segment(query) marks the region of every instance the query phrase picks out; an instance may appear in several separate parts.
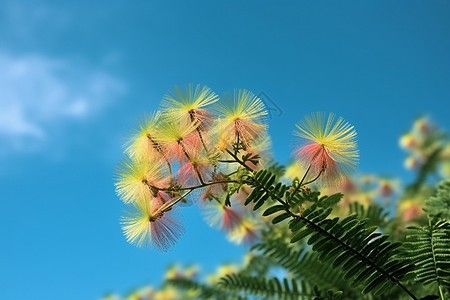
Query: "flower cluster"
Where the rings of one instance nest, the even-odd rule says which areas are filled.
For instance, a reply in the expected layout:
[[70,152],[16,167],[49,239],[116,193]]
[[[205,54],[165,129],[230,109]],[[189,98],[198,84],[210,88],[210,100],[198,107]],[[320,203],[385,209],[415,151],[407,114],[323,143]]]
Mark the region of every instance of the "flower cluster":
[[[125,145],[126,157],[117,168],[116,193],[130,209],[122,219],[122,228],[128,241],[139,246],[155,246],[161,250],[168,250],[183,233],[184,229],[179,219],[179,205],[189,202],[199,203],[209,224],[225,232],[230,240],[238,244],[252,244],[260,238],[262,231],[270,225],[270,219],[254,216],[244,203],[252,190],[243,180],[248,174],[271,165],[270,152],[270,139],[267,133],[266,117],[268,112],[262,100],[248,90],[238,90],[220,97],[207,87],[189,85],[183,88],[177,88],[163,97],[160,110],[148,116],[143,123]],[[358,157],[355,138],[356,134],[352,126],[331,114],[327,117],[318,113],[309,116],[296,127],[300,130],[294,133],[303,140],[295,151],[298,164],[307,171],[296,181],[299,187],[318,180],[328,186],[333,186],[345,179],[350,170],[354,170]]]
[[[162,300],[193,299],[198,299],[198,291],[192,290],[183,291],[167,284],[159,288],[154,288],[150,284],[134,290],[127,295],[123,297],[114,294],[110,294],[102,298],[102,300]],[[174,264],[167,269],[165,276],[165,280],[181,279],[190,280],[198,279],[198,267],[194,265],[184,268],[177,264]]]
[[406,168],[414,170],[417,170],[428,164],[431,167],[440,164],[440,171],[443,178],[450,176],[450,144],[448,141],[446,136],[438,129],[436,125],[432,123],[428,117],[421,117],[414,122],[412,128],[406,133],[400,137],[399,143],[402,148],[407,151],[408,155],[404,163]]
[[[416,179],[408,186],[393,177],[360,174],[349,178],[349,171],[355,168],[358,158],[353,127],[341,119],[318,113],[310,115],[297,125],[294,161],[285,168],[272,162],[269,155],[270,141],[266,134],[263,104],[248,91],[237,91],[229,100],[232,104],[227,108],[218,103],[218,97],[205,87],[189,87],[178,89],[164,98],[162,110],[152,115],[128,143],[125,152],[128,156],[120,165],[116,184],[118,196],[133,209],[123,220],[123,227],[128,240],[139,245],[148,244],[167,249],[182,232],[181,224],[176,219],[178,204],[195,201],[201,206],[208,223],[226,232],[231,241],[250,244],[258,242],[245,256],[243,264],[223,264],[212,274],[201,276],[198,267],[183,268],[174,264],[166,271],[164,283],[158,288],[148,286],[138,289],[123,297],[108,295],[102,300],[119,300],[233,299],[241,296],[276,298],[283,291],[285,298],[298,298],[297,290],[289,290],[289,280],[279,281],[273,278],[308,279],[315,285],[314,292],[319,297],[332,295],[329,287],[340,290],[343,282],[334,268],[330,274],[330,262],[318,263],[318,231],[307,239],[308,245],[292,242],[295,221],[305,218],[330,233],[338,240],[340,235],[349,239],[345,243],[349,248],[369,228],[378,239],[363,238],[367,249],[374,249],[375,257],[382,252],[397,259],[396,248],[403,243],[401,256],[415,259],[414,270],[406,269],[404,275],[416,273],[405,291],[412,297],[436,294],[436,284],[411,284],[424,282],[416,274],[429,274],[429,270],[421,266],[423,261],[429,261],[432,268],[442,271],[447,261],[435,253],[444,253],[447,248],[445,238],[436,243],[429,236],[448,237],[448,193],[450,181],[443,182],[435,189],[433,182],[441,179],[436,171],[440,170],[443,177],[448,178],[442,170],[450,157],[448,138],[426,119],[417,120],[409,134],[402,137],[401,144],[412,155],[421,155],[424,161],[416,170]],[[320,247],[326,247],[323,253],[333,251],[337,260],[342,258],[342,243],[331,246],[326,237]],[[337,217],[342,217],[341,221],[354,223],[349,231],[327,227],[334,222],[339,222]],[[357,285],[346,289],[345,296],[349,299],[360,299],[362,294]],[[401,299],[397,291],[391,292],[382,286],[384,298]],[[331,215],[326,219],[321,219],[316,206],[329,207],[320,211]],[[199,95],[208,95],[209,105],[200,106]],[[262,218],[249,212],[260,208],[264,211]],[[448,291],[439,289],[442,300],[448,298]],[[401,270],[397,267],[385,271],[392,274]],[[392,243],[382,233],[386,233],[398,242]],[[267,211],[284,211],[275,217]],[[312,288],[302,284],[301,291],[308,291]],[[260,107],[257,113],[247,114],[256,107]],[[359,255],[367,257],[369,252],[362,250]],[[284,222],[288,214],[294,222]],[[265,201],[252,201],[258,196]],[[377,271],[373,268],[369,266],[364,270]],[[298,233],[304,236],[308,228]],[[422,231],[411,235],[411,230]]]
[[164,275],[164,283],[159,287],[155,287],[151,285],[146,285],[134,290],[122,297],[116,294],[109,294],[100,299],[102,300],[181,300],[179,299],[187,300],[191,299],[193,300],[201,298],[200,291],[201,290],[192,288],[181,289],[172,284],[171,281],[183,280],[195,282],[201,279],[210,284],[215,284],[219,282],[222,277],[232,274],[244,269],[250,264],[252,255],[248,254],[244,258],[243,262],[239,264],[225,264],[218,266],[216,270],[209,274],[201,274],[197,265],[193,265],[184,267],[179,264],[173,264],[167,269]]

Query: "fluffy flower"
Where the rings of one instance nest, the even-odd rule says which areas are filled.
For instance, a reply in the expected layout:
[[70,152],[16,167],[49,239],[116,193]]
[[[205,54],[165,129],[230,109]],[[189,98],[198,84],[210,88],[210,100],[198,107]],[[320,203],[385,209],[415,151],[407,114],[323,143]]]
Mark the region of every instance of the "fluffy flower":
[[424,211],[422,209],[421,201],[419,200],[413,199],[411,200],[402,200],[398,205],[398,213],[402,219],[403,221],[407,222],[411,221],[416,218],[420,217],[424,215]]
[[162,187],[158,185],[163,182],[165,178],[163,164],[161,160],[138,159],[134,160],[124,161],[119,165],[117,173],[118,177],[115,184],[117,193],[123,202],[130,203],[142,198],[149,199],[156,197],[156,191],[152,191],[151,186]]
[[424,158],[420,156],[410,155],[412,156],[409,156],[405,159],[404,164],[405,168],[412,170],[414,169],[418,169],[424,162]]
[[398,189],[399,191],[400,183],[399,181],[395,179],[391,179],[381,178],[379,182],[379,192],[381,196],[386,197],[390,196],[396,192]]
[[251,218],[247,217],[242,219],[238,226],[237,226],[229,233],[228,238],[233,242],[237,244],[242,244],[249,246],[253,245],[256,241],[260,239],[261,231],[261,225],[255,220]]
[[135,291],[129,295],[128,295],[126,299],[125,298],[122,300],[144,300],[153,299],[157,292],[150,286],[145,286],[147,287],[140,288],[140,289]]
[[420,143],[420,142],[415,135],[411,133],[408,133],[401,136],[399,142],[401,148],[408,150],[412,150],[418,147]]
[[232,200],[232,206],[227,206],[213,202],[208,203],[205,207],[205,212],[206,218],[210,226],[215,227],[219,227],[219,229],[227,231],[227,232],[237,227],[241,223],[242,217],[242,212],[238,208],[238,203]]
[[165,280],[176,279],[182,278],[187,279],[192,279],[196,277],[198,275],[199,271],[199,267],[195,265],[192,265],[188,267],[183,269],[179,264],[172,264],[166,272],[165,276]]
[[166,114],[175,119],[182,119],[199,124],[199,129],[203,131],[210,127],[213,121],[213,114],[204,108],[218,101],[218,96],[207,87],[199,85],[194,86],[191,84],[184,87],[184,89],[177,87],[172,92],[165,95],[161,104],[165,110]]
[[225,147],[238,142],[239,141],[244,147],[248,147],[255,140],[262,136],[266,129],[265,120],[267,113],[266,107],[262,101],[252,93],[246,90],[235,90],[233,97],[228,101],[232,104],[227,106],[219,105],[217,110],[222,114],[218,121],[217,127],[219,139],[219,145]]
[[194,132],[199,124],[198,121],[194,123],[183,119],[176,119],[168,118],[161,125],[157,137],[157,142],[164,146],[168,159],[177,159],[180,165],[182,161],[189,161],[188,157],[190,153],[200,151],[202,145],[199,136]]
[[298,149],[294,152],[302,166],[309,171],[308,178],[313,178],[319,176],[325,185],[333,185],[340,182],[340,180],[347,177],[349,172],[355,170],[359,156],[356,141],[356,133],[353,127],[341,118],[335,119],[334,114],[329,114],[327,118],[321,113],[315,113],[306,117],[302,123],[296,125],[298,131],[294,131],[295,135],[303,139]]
[[140,247],[144,245],[149,246],[154,245],[161,250],[166,251],[173,246],[178,238],[184,233],[184,229],[182,225],[174,216],[173,211],[169,211],[168,208],[171,202],[164,202],[159,198],[155,198],[150,200],[146,199],[140,199],[132,204],[135,209],[122,218],[122,228],[126,237],[127,241]]
[[177,183],[183,186],[191,186],[196,185],[201,183],[200,178],[205,181],[209,181],[212,177],[213,166],[206,155],[202,155],[190,154],[190,160],[182,165],[177,172],[176,176],[177,180]]
[[100,300],[120,300],[122,299],[118,296],[116,295],[108,295],[104,297]]
[[418,133],[422,134],[426,134],[430,133],[431,130],[432,132],[433,126],[427,116],[425,116],[420,118],[415,121],[413,127]]
[[157,300],[175,300],[180,299],[180,296],[178,292],[174,287],[168,286],[161,290],[157,291],[152,299]]
[[158,130],[157,124],[160,122],[161,118],[160,119],[161,114],[157,112],[147,117],[131,139],[126,143],[126,147],[125,152],[130,158],[135,159],[143,159],[151,157],[161,157],[162,153],[161,146],[157,143],[156,138]]

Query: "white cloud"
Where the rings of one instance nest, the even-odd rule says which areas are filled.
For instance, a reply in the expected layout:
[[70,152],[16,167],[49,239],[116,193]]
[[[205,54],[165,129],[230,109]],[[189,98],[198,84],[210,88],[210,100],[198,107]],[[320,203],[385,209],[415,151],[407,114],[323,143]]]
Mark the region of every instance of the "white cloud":
[[13,104],[0,110],[0,134],[11,136],[29,136],[35,138],[41,139],[44,137],[44,133],[42,129],[33,124],[26,119],[22,110],[18,106]]
[[103,71],[88,68],[77,63],[66,60],[50,58],[42,55],[34,54],[15,56],[0,51],[0,140],[0,154],[10,151],[25,150],[32,142],[41,143],[46,141],[52,133],[52,128],[64,126],[65,121],[81,121],[93,116],[100,112],[111,103],[114,99],[125,91],[124,83]]

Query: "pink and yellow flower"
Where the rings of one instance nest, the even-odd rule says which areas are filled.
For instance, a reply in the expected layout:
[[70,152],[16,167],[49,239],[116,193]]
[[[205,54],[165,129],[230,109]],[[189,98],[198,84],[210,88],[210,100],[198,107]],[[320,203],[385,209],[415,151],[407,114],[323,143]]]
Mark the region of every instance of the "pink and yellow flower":
[[412,170],[417,169],[421,166],[422,166],[424,162],[424,158],[420,156],[416,155],[411,155],[406,158],[404,164],[405,168]]
[[398,180],[394,179],[389,179],[381,178],[379,181],[379,191],[380,195],[384,197],[388,197],[395,193],[398,189],[399,191],[400,183]]
[[178,238],[184,233],[184,229],[182,225],[175,217],[173,211],[170,206],[171,202],[165,202],[158,198],[150,199],[140,199],[132,204],[135,209],[122,218],[122,228],[126,237],[127,241],[138,246],[138,247],[155,245],[160,250],[166,251],[173,246]]
[[137,131],[131,139],[126,143],[126,147],[125,152],[130,158],[135,159],[153,159],[162,157],[162,150],[161,146],[157,143],[156,138],[158,131],[158,124],[161,120],[161,114],[157,112],[147,117],[144,122]]
[[419,133],[424,135],[429,133],[431,132],[433,128],[433,124],[432,124],[427,116],[425,116],[420,118],[415,121],[413,127],[415,131]]
[[180,164],[185,161],[189,161],[189,156],[191,153],[200,151],[202,146],[199,135],[195,131],[199,123],[197,122],[194,123],[184,119],[169,119],[165,119],[163,124],[162,124],[157,136],[157,142],[165,148],[166,157],[170,160],[177,160]]
[[408,133],[401,136],[400,139],[399,143],[402,148],[408,150],[412,150],[418,147],[420,143],[419,139],[413,134],[412,133]]
[[205,205],[205,215],[208,222],[210,226],[215,227],[217,226],[220,229],[228,232],[237,227],[241,223],[243,216],[242,208],[238,207],[240,205],[233,200],[231,202],[231,206],[225,206],[224,204],[213,201]]
[[221,105],[218,106],[218,110],[221,114],[218,121],[217,126],[219,140],[218,144],[223,147],[227,147],[238,142],[245,147],[249,147],[252,143],[264,134],[266,129],[265,118],[267,111],[263,102],[259,98],[249,91],[245,90],[236,90],[232,97],[228,96],[231,103],[227,106]]
[[403,221],[408,222],[414,220],[414,219],[422,216],[426,213],[422,210],[423,201],[422,200],[417,198],[418,199],[412,199],[402,200],[398,205],[398,213],[402,219]]
[[247,217],[242,219],[238,226],[237,226],[229,233],[228,238],[233,242],[237,244],[243,244],[247,246],[251,246],[257,242],[260,239],[262,226],[258,221],[249,217]]
[[161,187],[161,183],[165,182],[164,166],[162,160],[138,159],[123,161],[119,167],[117,172],[118,176],[117,180],[115,184],[117,193],[118,195],[124,203],[130,203],[142,198],[149,199],[156,197],[156,191],[149,188],[152,186]]
[[177,87],[171,92],[165,95],[161,104],[168,116],[173,119],[181,119],[184,121],[189,121],[193,123],[198,123],[198,128],[202,131],[207,130],[213,122],[214,114],[205,108],[219,100],[218,96],[207,87],[199,85],[193,86],[191,83],[183,88]]
[[320,177],[321,181],[326,185],[333,185],[339,182],[348,176],[349,172],[355,170],[359,156],[356,141],[356,133],[353,127],[341,118],[335,119],[334,114],[329,114],[327,118],[321,113],[316,113],[308,116],[301,123],[296,125],[298,131],[293,132],[296,136],[302,138],[299,148],[295,150],[295,154],[302,167],[308,170],[308,179]]
[[176,174],[177,183],[183,186],[192,186],[197,185],[202,183],[202,179],[204,182],[211,181],[214,168],[213,166],[214,160],[203,151],[198,151],[198,149],[190,152],[189,156],[189,160],[182,164]]

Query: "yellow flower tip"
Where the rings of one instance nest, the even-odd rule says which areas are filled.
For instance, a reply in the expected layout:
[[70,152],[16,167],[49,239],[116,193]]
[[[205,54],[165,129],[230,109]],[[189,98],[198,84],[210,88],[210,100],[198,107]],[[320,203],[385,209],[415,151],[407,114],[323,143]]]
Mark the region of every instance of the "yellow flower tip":
[[153,197],[153,192],[149,186],[150,185],[156,186],[160,182],[165,178],[164,172],[164,166],[162,161],[158,159],[150,160],[152,159],[133,159],[131,160],[125,160],[121,162],[117,170],[116,191],[119,197],[124,203],[128,203],[136,201],[136,199],[144,198],[149,199]]
[[448,142],[444,145],[443,149],[440,154],[440,157],[445,160],[450,160],[450,143]]
[[419,145],[419,141],[412,133],[409,133],[402,135],[399,142],[401,148],[408,150],[412,150],[418,147]]
[[205,218],[211,227],[216,227],[221,230],[229,232],[235,228],[239,225],[242,219],[242,208],[233,197],[230,201],[231,201],[231,206],[226,206],[218,203],[214,201],[206,203],[204,207]]
[[203,130],[207,129],[212,124],[213,114],[205,108],[218,101],[218,97],[209,87],[198,85],[195,86],[191,84],[182,88],[178,87],[164,96],[161,105],[163,107],[165,114],[171,118],[178,119],[183,119],[187,121],[195,122],[199,122],[199,128]]
[[390,196],[396,192],[399,189],[400,183],[398,180],[392,179],[380,179],[379,184],[379,192],[381,196],[386,197]]
[[327,185],[337,185],[342,179],[347,178],[350,172],[355,170],[359,157],[359,153],[357,149],[356,132],[353,126],[346,122],[341,118],[335,119],[334,114],[329,114],[327,118],[323,113],[314,113],[305,117],[303,121],[296,125],[298,130],[294,131],[294,135],[301,139],[298,143],[298,147],[294,152],[303,168],[310,169],[308,175],[310,179],[320,175],[321,182]]
[[239,268],[235,265],[231,264],[226,264],[224,265],[223,265],[218,268],[216,273],[220,278],[237,272]]
[[425,116],[420,118],[415,121],[413,127],[415,131],[421,134],[425,134],[429,133],[432,129],[433,125],[432,124],[427,116]]
[[196,130],[200,122],[193,122],[183,119],[178,119],[166,118],[160,126],[156,140],[164,148],[164,157],[168,160],[173,160],[177,159],[180,165],[182,161],[188,161],[186,153],[190,154],[198,152],[202,147],[202,143],[199,135]]
[[285,174],[284,172],[284,177],[289,180],[292,181],[296,178],[301,178],[305,172],[306,171],[301,165],[296,162],[292,163],[290,163],[286,169]]
[[140,288],[140,289],[135,291],[128,295],[126,299],[129,300],[135,300],[150,299],[154,299],[154,298],[156,291],[150,286],[145,286],[147,287]]
[[192,122],[188,120],[182,119],[171,118],[167,117],[162,122],[158,131],[156,138],[157,141],[163,144],[177,143],[182,140],[186,138],[189,134],[193,133],[200,123],[196,122]]
[[422,157],[418,156],[410,156],[408,157],[407,157],[404,163],[405,168],[410,170],[414,170],[419,168],[423,163],[424,159]]
[[407,222],[411,221],[416,218],[423,216],[425,214],[420,203],[421,202],[414,199],[410,199],[412,200],[401,200],[403,201],[399,203],[398,209],[398,213],[405,222]]
[[233,96],[227,95],[225,97],[228,101],[228,105],[218,105],[217,109],[221,115],[218,122],[218,128],[219,136],[223,143],[230,145],[235,143],[240,142],[246,147],[263,135],[266,129],[265,117],[267,116],[267,110],[262,100],[249,91],[245,90],[235,90]]
[[101,299],[102,300],[120,300],[120,297],[116,295],[108,295],[106,296]]
[[172,247],[185,231],[183,226],[175,217],[173,211],[165,211],[163,207],[167,207],[167,203],[164,203],[160,198],[154,198],[152,199],[140,199],[133,203],[133,210],[129,211],[122,219],[122,227],[127,241],[139,247],[145,246],[149,247],[156,246],[159,250],[166,251]]
[[184,270],[184,274],[185,278],[192,278],[196,277],[199,273],[200,267],[196,265],[191,265],[193,266],[190,266]]
[[196,85],[190,84],[183,87],[175,87],[174,90],[165,95],[161,104],[163,108],[168,109],[176,109],[188,112],[191,110],[200,109],[212,104],[218,101],[218,97],[211,89],[206,86]]
[[442,166],[440,170],[440,172],[444,178],[449,178],[450,176],[450,161],[445,161]]
[[[262,135],[257,139],[256,139],[248,150],[252,152],[259,153],[261,157],[262,156],[268,156],[272,146],[272,142],[270,136],[265,133]],[[268,155],[263,155],[266,154]]]
[[125,152],[127,156],[133,159],[142,159],[150,157],[161,157],[161,150],[159,146],[156,141],[156,137],[158,130],[158,125],[161,119],[161,115],[159,111],[146,117],[140,127],[131,138],[130,140],[125,143]]
[[179,264],[172,264],[166,272],[165,276],[165,280],[176,279],[180,278],[191,279],[197,276],[199,272],[199,268],[197,265],[193,265],[189,266],[188,267],[183,269]]
[[360,180],[361,184],[366,185],[368,185],[374,182],[376,179],[374,175],[362,175],[360,178]]
[[175,300],[180,299],[180,295],[179,295],[177,290],[169,285],[162,290],[157,291],[154,295],[154,296],[155,297],[150,299],[159,300]]
[[180,278],[184,277],[182,276],[181,267],[177,264],[172,264],[174,265],[170,266],[168,270],[166,271],[165,278],[167,280]]
[[229,240],[237,244],[243,244],[247,246],[253,245],[256,241],[260,239],[261,229],[261,224],[256,220],[248,217],[242,219],[238,225],[229,232],[228,236]]

